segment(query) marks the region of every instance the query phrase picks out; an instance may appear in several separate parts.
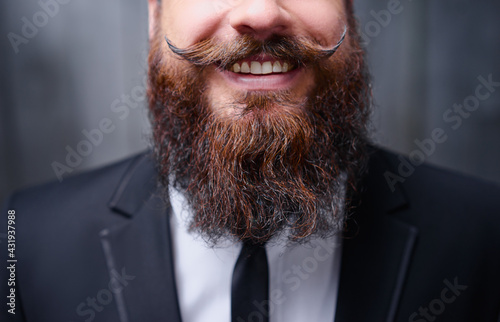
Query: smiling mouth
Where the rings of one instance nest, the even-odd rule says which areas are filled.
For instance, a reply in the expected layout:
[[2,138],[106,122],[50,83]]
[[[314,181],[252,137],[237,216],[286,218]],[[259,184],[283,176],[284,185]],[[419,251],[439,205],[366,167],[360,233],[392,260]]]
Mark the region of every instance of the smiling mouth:
[[283,74],[295,70],[296,68],[293,63],[276,59],[268,56],[259,55],[257,56],[253,56],[239,61],[228,67],[227,71],[228,71],[238,74],[267,75],[272,74]]
[[291,61],[281,60],[269,55],[260,54],[244,58],[223,69],[217,68],[223,78],[234,87],[248,91],[264,91],[288,89],[296,85],[302,70],[298,64]]

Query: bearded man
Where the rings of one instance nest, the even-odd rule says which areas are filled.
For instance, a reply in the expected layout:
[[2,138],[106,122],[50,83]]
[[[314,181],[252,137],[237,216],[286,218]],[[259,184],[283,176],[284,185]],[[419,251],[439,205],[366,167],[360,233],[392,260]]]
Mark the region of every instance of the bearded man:
[[[367,126],[370,107],[370,85],[350,0],[162,0],[149,0],[150,36],[149,75],[149,97],[154,147],[152,151],[65,181],[24,191],[9,198],[0,232],[15,236],[15,247],[1,249],[5,258],[10,258],[8,270],[2,269],[2,293],[8,305],[2,309],[2,321],[233,321],[453,321],[497,321],[500,315],[500,246],[498,210],[499,187],[423,165],[403,179],[400,170],[412,161],[369,145]],[[14,235],[5,224],[18,228]]]

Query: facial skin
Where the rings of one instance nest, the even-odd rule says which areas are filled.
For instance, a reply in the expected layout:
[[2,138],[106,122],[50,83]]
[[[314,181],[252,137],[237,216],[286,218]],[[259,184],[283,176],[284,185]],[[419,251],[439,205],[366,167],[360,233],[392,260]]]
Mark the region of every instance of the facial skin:
[[[292,242],[306,241],[309,237],[336,234],[342,230],[343,220],[365,160],[366,126],[369,102],[368,80],[349,2],[338,0],[163,0],[161,7],[155,0],[150,0],[149,104],[152,118],[156,155],[161,183],[166,187],[170,185],[183,190],[193,211],[190,227],[213,245],[221,239],[246,240],[256,243],[266,242],[284,232]],[[182,53],[194,52],[196,57],[216,57],[206,64],[190,56],[174,54],[166,39]],[[265,69],[266,62],[277,62],[281,68],[269,74],[258,74],[259,67]],[[348,31],[344,42],[333,55],[322,55],[336,46],[346,27]],[[242,73],[246,62],[251,68],[251,73]]]

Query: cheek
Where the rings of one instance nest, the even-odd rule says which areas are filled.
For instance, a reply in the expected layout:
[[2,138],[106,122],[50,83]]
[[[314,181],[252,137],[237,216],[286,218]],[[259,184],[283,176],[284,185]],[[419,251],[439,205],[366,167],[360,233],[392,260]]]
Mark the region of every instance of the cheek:
[[162,10],[162,22],[163,30],[178,47],[187,47],[213,34],[217,28],[221,20],[220,10],[217,5],[218,1],[210,0],[178,0],[170,2],[166,1]]
[[300,0],[291,0],[286,3],[289,11],[299,26],[301,32],[305,32],[309,36],[320,42],[321,46],[329,47],[335,45],[343,31],[344,26],[347,22],[344,3],[344,0],[310,0],[306,1]]

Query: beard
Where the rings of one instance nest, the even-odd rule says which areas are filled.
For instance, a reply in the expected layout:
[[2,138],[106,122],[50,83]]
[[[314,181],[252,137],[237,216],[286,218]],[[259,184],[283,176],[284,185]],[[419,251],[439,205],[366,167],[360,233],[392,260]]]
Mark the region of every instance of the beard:
[[[154,150],[161,184],[166,188],[171,185],[184,192],[192,211],[189,226],[191,231],[198,233],[210,244],[215,245],[223,239],[239,240],[255,243],[264,243],[283,233],[290,242],[305,242],[313,236],[326,237],[339,233],[343,228],[345,215],[351,209],[358,179],[366,162],[367,122],[370,97],[363,52],[360,48],[355,28],[350,28],[351,51],[343,56],[319,59],[320,51],[314,49],[314,42],[291,38],[278,38],[265,43],[245,37],[229,43],[214,45],[214,40],[198,45],[191,51],[190,62],[179,60],[166,47],[159,32],[152,40],[149,61],[149,102],[153,128]],[[231,102],[213,103],[206,83],[207,71],[214,64],[228,66],[242,57],[261,52],[271,53],[278,58],[311,68],[314,72],[314,84],[306,97],[296,97],[289,91],[252,92],[236,94]],[[196,61],[196,57],[223,57],[216,61]],[[223,109],[237,111],[230,116],[214,112]],[[168,191],[163,196],[168,201]],[[275,48],[291,48],[281,51]]]

